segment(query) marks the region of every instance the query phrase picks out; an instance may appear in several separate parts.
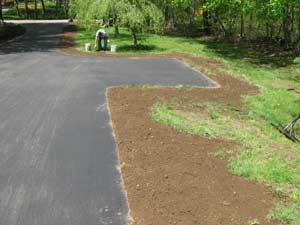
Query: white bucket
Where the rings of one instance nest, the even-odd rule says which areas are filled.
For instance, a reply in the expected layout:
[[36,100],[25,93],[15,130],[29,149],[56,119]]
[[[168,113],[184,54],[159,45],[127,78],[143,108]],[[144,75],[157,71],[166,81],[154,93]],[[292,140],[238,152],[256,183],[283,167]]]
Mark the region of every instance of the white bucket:
[[116,52],[117,50],[117,45],[111,45],[111,52]]
[[91,44],[90,43],[86,43],[85,46],[85,51],[87,52],[91,51]]

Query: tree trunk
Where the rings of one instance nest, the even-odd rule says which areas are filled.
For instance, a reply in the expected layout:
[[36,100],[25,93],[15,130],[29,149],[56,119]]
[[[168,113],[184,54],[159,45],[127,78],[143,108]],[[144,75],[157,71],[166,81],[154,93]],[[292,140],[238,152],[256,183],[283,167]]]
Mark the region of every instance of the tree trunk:
[[56,0],[56,5],[55,12],[57,18],[58,16],[58,10],[59,4],[59,0]]
[[266,37],[269,38],[269,32],[270,34],[269,29],[269,22],[267,20],[266,25]]
[[15,0],[15,5],[18,17],[19,16],[20,17],[21,16],[20,13],[18,5],[18,0]]
[[64,13],[67,18],[68,15],[68,5],[67,0],[63,0],[63,5]]
[[253,13],[252,11],[250,15],[250,19],[249,30],[248,38],[250,41],[252,37],[253,27]]
[[120,33],[119,30],[119,26],[116,24],[114,25],[115,29],[115,37],[119,37]]
[[25,0],[25,11],[26,17],[28,20],[29,16],[28,4],[28,0]]
[[245,20],[244,16],[245,18],[244,7],[244,0],[241,0],[241,6],[240,4],[241,8],[241,12],[240,17],[241,21],[240,26],[240,38],[243,39],[244,39],[245,35]]
[[164,20],[167,24],[169,21],[169,6],[166,6],[164,9],[164,13],[163,11],[164,16]]
[[240,37],[242,40],[245,36],[244,21],[244,14],[245,13],[241,12],[241,22],[240,33]]
[[37,0],[34,0],[35,16],[35,19],[39,18],[38,17],[38,12],[37,9],[38,11],[37,6]]
[[296,40],[294,51],[295,49],[295,53],[300,53],[300,33],[297,41]]
[[3,20],[2,7],[2,0],[0,0],[0,24],[3,23],[4,19]]
[[45,7],[44,0],[41,0],[42,6],[43,17],[45,15],[46,11],[45,12]]
[[133,43],[134,49],[137,49],[138,48],[138,44],[136,32],[133,31],[132,33],[133,39]]
[[208,12],[204,10],[203,13],[203,21],[204,31],[205,35],[211,35],[212,31],[211,30],[210,17]]
[[190,4],[189,6],[190,10],[189,15],[189,19],[190,21],[189,22],[191,27],[194,23],[195,11],[195,9],[194,4],[195,6],[194,0],[190,0]]
[[284,49],[286,50],[288,49],[292,39],[291,28],[292,30],[291,21],[291,17],[290,13],[289,6],[290,5],[286,4],[285,5],[283,8],[283,25],[284,43]]
[[219,15],[215,15],[215,19],[217,22],[217,24],[218,22],[223,33],[225,38],[229,37],[228,36],[228,32],[225,26],[222,22],[218,16]]
[[298,27],[298,37],[296,42],[295,45],[294,49],[296,53],[300,53],[300,18],[299,16]]

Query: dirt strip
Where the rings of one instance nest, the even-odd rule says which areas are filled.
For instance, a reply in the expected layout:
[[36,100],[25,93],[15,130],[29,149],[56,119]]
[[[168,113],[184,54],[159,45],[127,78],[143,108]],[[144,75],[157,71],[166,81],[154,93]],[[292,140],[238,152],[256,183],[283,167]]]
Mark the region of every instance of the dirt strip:
[[[242,109],[240,96],[247,94],[256,94],[259,90],[245,82],[229,76],[220,70],[223,66],[221,62],[213,59],[203,58],[181,53],[159,55],[159,57],[175,58],[187,62],[203,72],[220,84],[220,88],[212,89],[184,89],[168,88],[146,89],[119,87],[112,88],[107,91],[107,99],[114,131],[118,148],[120,166],[130,209],[130,213],[135,225],[248,225],[250,220],[258,219],[260,225],[276,224],[267,220],[266,216],[273,203],[273,196],[263,185],[230,175],[227,171],[225,160],[211,156],[210,153],[222,149],[231,149],[235,147],[235,143],[225,140],[212,140],[191,135],[187,135],[152,121],[149,116],[150,108],[154,103],[167,101],[174,98],[182,101],[195,102],[211,101],[231,104],[238,110]],[[74,27],[68,27],[61,39],[59,49],[67,54],[89,56],[111,57],[111,54],[83,53],[73,48],[74,42]],[[139,55],[139,57],[157,57],[157,55]],[[124,57],[124,55],[114,55],[112,57]],[[136,57],[130,55],[125,57]]]

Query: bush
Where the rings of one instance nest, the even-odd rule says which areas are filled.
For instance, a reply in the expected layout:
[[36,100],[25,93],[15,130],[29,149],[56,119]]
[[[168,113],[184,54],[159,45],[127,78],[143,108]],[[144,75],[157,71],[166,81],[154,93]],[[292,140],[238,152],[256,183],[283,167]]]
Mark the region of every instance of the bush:
[[300,57],[296,57],[293,61],[293,64],[298,65],[300,66]]

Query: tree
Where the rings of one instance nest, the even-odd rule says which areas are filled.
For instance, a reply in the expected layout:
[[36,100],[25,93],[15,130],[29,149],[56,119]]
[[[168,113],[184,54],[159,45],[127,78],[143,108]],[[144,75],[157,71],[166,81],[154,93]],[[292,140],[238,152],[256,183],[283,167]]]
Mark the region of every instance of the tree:
[[119,2],[115,5],[119,12],[119,16],[121,24],[129,29],[132,35],[134,48],[138,48],[138,37],[137,39],[138,34],[145,31],[152,32],[159,32],[162,24],[162,15],[160,10],[153,4],[149,1],[143,0],[124,0]]
[[34,0],[34,7],[35,11],[34,9],[35,13],[34,11],[35,17],[36,20],[38,17],[38,13],[37,4],[37,0]]
[[28,0],[25,0],[25,12],[27,20],[29,17],[29,13],[28,4]]
[[4,19],[3,20],[2,7],[2,0],[0,0],[0,23],[3,23]]
[[112,18],[115,28],[115,34],[118,35],[118,30],[119,24],[129,29],[132,35],[134,48],[138,48],[138,34],[139,34],[145,31],[152,32],[160,32],[163,20],[161,10],[157,6],[151,2],[147,0],[80,0],[73,0],[71,3],[71,14],[76,17],[79,21],[79,23],[83,24],[88,27],[90,26],[91,20],[98,19],[103,19],[107,21]]
[[44,16],[46,12],[45,7],[44,0],[41,0],[42,6],[42,10]]
[[14,0],[15,5],[18,17],[19,16],[20,18],[20,12],[18,4],[18,0]]

